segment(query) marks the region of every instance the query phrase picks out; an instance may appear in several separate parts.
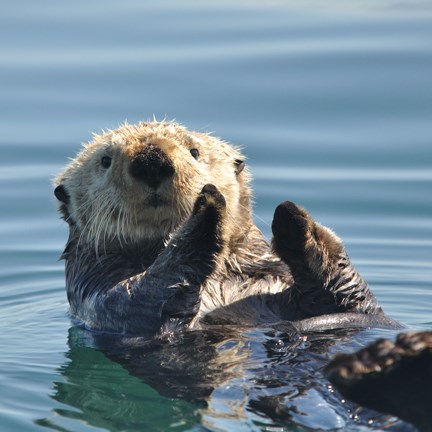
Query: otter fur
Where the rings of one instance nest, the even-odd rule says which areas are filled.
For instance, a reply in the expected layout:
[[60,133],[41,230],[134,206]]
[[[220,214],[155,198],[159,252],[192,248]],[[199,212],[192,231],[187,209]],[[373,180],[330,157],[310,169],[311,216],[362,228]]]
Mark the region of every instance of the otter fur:
[[413,424],[421,431],[432,431],[432,414],[430,408],[432,404],[432,331],[412,331],[405,333],[400,333],[394,342],[387,339],[379,339],[357,352],[350,354],[339,354],[326,366],[325,371],[328,378],[344,396],[363,405],[383,412],[390,413]]
[[239,149],[211,135],[189,131],[174,122],[143,122],[96,135],[55,179],[55,192],[61,214],[69,226],[69,238],[63,254],[66,264],[66,284],[71,313],[91,329],[124,334],[154,335],[217,324],[257,325],[288,320],[300,329],[346,326],[398,326],[382,310],[366,283],[351,263],[339,238],[330,230],[314,221],[305,210],[288,201],[277,206],[272,226],[273,238],[271,246],[253,222],[251,202],[250,174]]

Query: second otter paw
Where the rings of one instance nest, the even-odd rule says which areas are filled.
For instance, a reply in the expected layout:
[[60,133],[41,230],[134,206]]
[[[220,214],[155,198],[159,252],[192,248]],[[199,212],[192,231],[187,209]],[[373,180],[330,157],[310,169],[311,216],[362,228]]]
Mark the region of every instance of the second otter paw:
[[308,214],[304,209],[289,201],[285,201],[276,208],[272,225],[272,229],[274,237],[273,243],[277,253],[282,252],[285,256],[287,253],[304,256],[305,248],[308,239],[311,235],[314,223]]
[[341,241],[331,230],[316,223],[306,210],[291,202],[287,201],[279,205],[275,212],[272,226],[273,236],[273,247],[275,251],[290,267],[294,277],[297,282],[304,279],[313,279],[317,282],[321,282],[337,268],[341,257],[346,255]]

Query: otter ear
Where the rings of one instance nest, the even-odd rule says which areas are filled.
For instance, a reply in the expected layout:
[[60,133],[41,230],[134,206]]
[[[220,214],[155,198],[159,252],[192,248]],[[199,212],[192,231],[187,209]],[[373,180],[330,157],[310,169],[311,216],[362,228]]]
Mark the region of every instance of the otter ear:
[[66,204],[69,202],[70,198],[70,197],[65,187],[61,184],[55,188],[54,193],[54,194],[58,200]]
[[244,161],[240,159],[236,159],[234,162],[235,166],[235,171],[236,175],[240,174],[243,170],[245,166],[245,162]]

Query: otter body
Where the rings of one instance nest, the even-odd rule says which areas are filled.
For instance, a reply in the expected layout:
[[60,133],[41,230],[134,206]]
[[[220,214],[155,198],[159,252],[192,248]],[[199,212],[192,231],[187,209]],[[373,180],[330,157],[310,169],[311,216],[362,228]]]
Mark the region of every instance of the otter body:
[[339,238],[331,231],[315,222],[305,210],[290,202],[282,203],[276,210],[272,226],[273,236],[272,246],[267,242],[252,220],[250,177],[242,155],[238,149],[212,136],[189,131],[173,122],[130,124],[95,137],[55,180],[55,192],[63,216],[69,226],[70,234],[63,256],[66,261],[66,284],[71,313],[92,329],[117,333],[151,335],[214,324],[231,324],[254,325],[287,320],[316,330],[332,321],[332,326],[367,325],[397,326],[384,313],[365,282],[352,265]]

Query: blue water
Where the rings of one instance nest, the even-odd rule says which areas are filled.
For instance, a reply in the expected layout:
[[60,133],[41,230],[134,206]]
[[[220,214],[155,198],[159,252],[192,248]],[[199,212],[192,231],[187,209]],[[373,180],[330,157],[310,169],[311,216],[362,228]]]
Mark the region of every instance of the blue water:
[[[376,420],[359,420],[353,408],[335,409],[341,398],[324,385],[298,396],[284,379],[290,372],[283,361],[268,359],[263,347],[269,336],[259,329],[221,342],[216,348],[236,372],[234,378],[216,385],[204,404],[184,397],[168,396],[95,348],[91,337],[73,325],[67,314],[63,264],[58,260],[67,237],[66,225],[58,218],[50,180],[94,132],[139,120],[173,118],[194,130],[208,131],[243,147],[254,175],[256,223],[269,236],[273,208],[286,198],[305,206],[317,220],[335,230],[344,239],[349,254],[371,286],[387,313],[413,328],[432,328],[432,4],[427,1],[313,1],[304,2],[252,0],[247,2],[167,0],[158,2],[98,0],[68,2],[22,0],[1,5],[0,27],[0,431],[54,430],[59,431],[197,431],[210,430],[227,431],[290,430],[380,427]],[[280,416],[256,403],[262,395],[280,393]],[[363,341],[394,334],[372,330],[365,333]],[[363,342],[352,342],[353,349]]]

